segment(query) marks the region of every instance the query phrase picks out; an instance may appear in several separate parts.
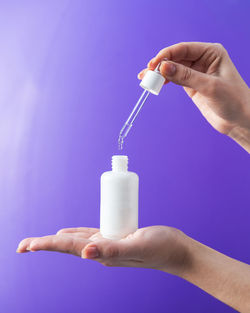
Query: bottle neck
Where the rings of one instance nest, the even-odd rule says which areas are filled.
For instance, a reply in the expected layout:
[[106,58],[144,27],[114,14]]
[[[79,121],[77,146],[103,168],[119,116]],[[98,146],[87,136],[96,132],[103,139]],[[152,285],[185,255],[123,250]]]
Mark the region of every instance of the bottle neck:
[[124,155],[116,155],[112,156],[112,171],[119,172],[127,172],[128,168],[128,157]]

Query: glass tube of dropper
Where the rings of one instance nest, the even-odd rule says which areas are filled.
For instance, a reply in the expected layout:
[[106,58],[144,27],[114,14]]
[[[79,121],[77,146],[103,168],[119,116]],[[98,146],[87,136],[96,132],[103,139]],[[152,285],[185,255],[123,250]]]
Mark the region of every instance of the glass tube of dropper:
[[[137,116],[142,108],[150,93],[154,91],[151,90],[151,92],[146,89],[142,92],[142,93],[140,97],[132,111],[129,117],[123,126],[120,132],[118,142],[118,146],[119,150],[122,150],[123,146],[123,143],[125,138],[128,134]],[[159,63],[153,72],[160,73],[159,68],[161,63]],[[165,81],[163,77],[162,76],[163,81],[159,83],[161,84],[160,89],[161,89],[162,86],[164,81]],[[160,90],[158,90],[156,94],[158,94]],[[160,80],[158,79],[157,79],[158,81]]]
[[135,106],[132,111],[129,117],[123,126],[120,132],[118,142],[118,146],[121,151],[123,147],[124,138],[128,135],[128,134],[135,120],[143,106],[148,97],[150,93],[149,91],[145,90],[144,90],[141,95]]

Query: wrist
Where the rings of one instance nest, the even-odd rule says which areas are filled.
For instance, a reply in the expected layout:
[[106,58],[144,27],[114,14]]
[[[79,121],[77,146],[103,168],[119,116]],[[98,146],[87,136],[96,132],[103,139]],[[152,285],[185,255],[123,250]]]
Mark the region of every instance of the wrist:
[[235,141],[240,145],[249,153],[250,153],[250,89],[247,88],[247,92],[246,93],[242,93],[241,99],[242,115],[241,113],[242,118],[238,122],[230,131],[228,134],[229,137]]
[[250,153],[250,127],[236,126],[228,133],[228,136],[236,142],[242,147],[249,153]]
[[188,272],[192,265],[192,251],[191,247],[192,243],[193,240],[180,230],[172,228],[171,231],[172,243],[171,254],[168,248],[166,252],[168,256],[165,259],[164,265],[159,269],[163,271],[164,272],[169,273],[176,276],[183,277],[184,273]]

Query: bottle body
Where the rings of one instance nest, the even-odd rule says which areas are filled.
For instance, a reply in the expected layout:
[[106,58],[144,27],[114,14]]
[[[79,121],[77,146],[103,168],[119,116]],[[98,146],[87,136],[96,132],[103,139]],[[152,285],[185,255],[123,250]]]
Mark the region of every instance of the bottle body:
[[120,239],[137,230],[138,226],[138,202],[139,180],[137,174],[126,170],[113,170],[103,173],[101,177],[101,195],[100,218],[100,231],[103,237],[106,238],[116,240]]

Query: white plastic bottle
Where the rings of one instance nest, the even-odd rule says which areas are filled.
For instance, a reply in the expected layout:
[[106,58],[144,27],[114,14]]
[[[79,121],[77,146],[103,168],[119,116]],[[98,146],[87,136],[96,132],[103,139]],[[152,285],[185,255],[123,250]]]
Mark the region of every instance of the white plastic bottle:
[[123,155],[114,155],[112,158],[112,171],[109,171],[102,174],[101,179],[101,195],[100,218],[100,231],[103,237],[110,239],[116,240],[120,239],[137,230],[138,226],[138,199],[139,179],[137,174],[128,171],[128,157]]

